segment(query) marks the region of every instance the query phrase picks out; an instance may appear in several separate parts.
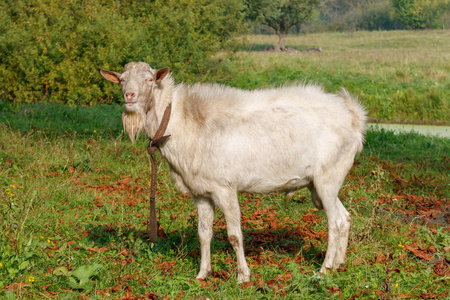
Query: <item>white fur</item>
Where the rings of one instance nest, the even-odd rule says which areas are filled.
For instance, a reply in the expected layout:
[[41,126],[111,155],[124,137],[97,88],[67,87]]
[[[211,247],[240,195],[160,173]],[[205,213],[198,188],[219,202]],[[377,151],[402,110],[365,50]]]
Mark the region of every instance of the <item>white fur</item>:
[[[229,238],[237,257],[238,279],[241,283],[250,280],[250,271],[245,260],[237,192],[242,191],[256,193],[291,192],[307,186],[310,190],[315,207],[324,209],[328,219],[328,248],[321,272],[325,272],[327,268],[335,268],[344,263],[350,225],[350,215],[337,197],[345,177],[352,165],[356,153],[362,150],[366,117],[364,109],[344,89],[338,94],[327,94],[319,87],[312,85],[297,85],[271,89],[247,91],[214,84],[175,85],[172,77],[167,74],[158,79],[154,70],[144,63],[131,63],[126,66],[123,74],[116,73],[126,79],[122,84],[124,91],[132,87],[138,95],[142,95],[132,113],[145,119],[143,129],[150,138],[154,136],[167,104],[172,103],[172,114],[166,133],[172,136],[161,148],[161,153],[168,161],[175,184],[180,190],[191,193],[198,208],[199,220],[198,232],[201,244],[201,265],[197,278],[204,278],[211,273],[210,248],[215,205],[224,211]],[[144,80],[150,73],[153,80]]]

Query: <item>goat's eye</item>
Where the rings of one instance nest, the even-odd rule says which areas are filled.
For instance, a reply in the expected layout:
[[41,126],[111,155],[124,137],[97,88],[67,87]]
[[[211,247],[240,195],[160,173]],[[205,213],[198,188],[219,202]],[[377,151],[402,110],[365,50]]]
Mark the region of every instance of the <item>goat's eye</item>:
[[150,82],[154,80],[151,78],[147,78],[146,77],[145,82]]

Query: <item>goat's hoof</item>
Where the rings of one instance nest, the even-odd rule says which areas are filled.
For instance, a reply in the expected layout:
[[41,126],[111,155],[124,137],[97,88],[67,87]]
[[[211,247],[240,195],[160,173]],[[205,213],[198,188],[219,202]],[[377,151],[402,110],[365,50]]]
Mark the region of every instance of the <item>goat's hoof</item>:
[[243,283],[251,281],[250,280],[251,274],[249,273],[247,274],[238,274],[237,280],[239,284]]
[[334,268],[337,269],[341,269],[345,268],[346,264],[344,263],[341,263],[337,264],[338,265]]
[[290,200],[292,200],[294,197],[294,192],[286,192],[285,195],[286,198]]
[[322,266],[319,272],[319,274],[325,275],[327,272],[327,271],[333,269],[331,268],[327,268],[329,267]]
[[211,273],[211,271],[200,271],[196,277],[196,279],[206,279]]

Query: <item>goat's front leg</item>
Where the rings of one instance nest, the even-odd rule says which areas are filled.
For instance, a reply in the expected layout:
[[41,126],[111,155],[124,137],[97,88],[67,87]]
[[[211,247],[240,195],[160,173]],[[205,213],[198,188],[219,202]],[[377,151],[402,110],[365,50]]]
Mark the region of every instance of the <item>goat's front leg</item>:
[[227,191],[221,195],[213,198],[216,204],[218,204],[223,211],[227,225],[227,231],[230,242],[236,254],[238,274],[237,279],[239,283],[251,281],[250,280],[251,273],[246,261],[244,252],[243,241],[243,237],[241,227],[241,218],[239,204],[236,192],[231,191]]
[[210,249],[211,241],[213,233],[214,209],[214,204],[211,199],[207,198],[194,198],[197,207],[198,213],[198,232],[201,248],[201,261],[200,270],[196,278],[200,278],[204,279],[211,274],[211,258]]

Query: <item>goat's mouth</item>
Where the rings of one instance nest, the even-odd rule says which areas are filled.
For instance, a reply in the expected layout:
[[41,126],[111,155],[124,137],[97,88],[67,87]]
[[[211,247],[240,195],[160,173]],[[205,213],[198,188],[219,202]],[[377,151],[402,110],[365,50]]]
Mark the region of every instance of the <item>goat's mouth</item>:
[[127,101],[129,102],[125,102],[126,107],[127,106],[131,106],[137,103],[136,101]]

